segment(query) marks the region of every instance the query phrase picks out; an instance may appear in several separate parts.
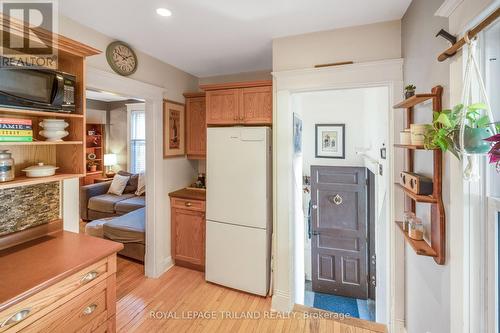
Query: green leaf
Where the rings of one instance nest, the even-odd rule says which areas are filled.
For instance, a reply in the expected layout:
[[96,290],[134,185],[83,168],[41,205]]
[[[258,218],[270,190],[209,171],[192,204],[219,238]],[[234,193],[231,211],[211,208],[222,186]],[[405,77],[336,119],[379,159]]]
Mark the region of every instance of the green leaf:
[[447,150],[448,146],[448,144],[445,139],[444,139],[440,137],[436,139],[436,143],[440,148],[444,153]]
[[442,113],[438,116],[437,121],[437,122],[441,123],[443,126],[448,127],[452,127],[452,124],[449,119],[448,115],[444,114],[446,113]]
[[490,124],[490,120],[488,116],[486,114],[478,119],[476,123],[478,128],[482,128],[486,127]]
[[469,105],[468,108],[470,111],[477,110],[487,110],[488,108],[488,106],[484,103],[474,103],[476,104]]

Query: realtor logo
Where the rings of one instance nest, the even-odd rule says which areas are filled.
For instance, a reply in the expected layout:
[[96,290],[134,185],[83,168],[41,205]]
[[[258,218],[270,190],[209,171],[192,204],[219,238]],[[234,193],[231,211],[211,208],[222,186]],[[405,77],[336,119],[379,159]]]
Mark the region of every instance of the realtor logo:
[[6,1],[0,0],[2,16],[2,25],[1,56],[0,67],[18,68],[27,67],[57,68],[57,57],[55,44],[57,36],[56,32],[57,24],[56,5],[55,1],[45,0],[36,0],[28,1],[14,0]]

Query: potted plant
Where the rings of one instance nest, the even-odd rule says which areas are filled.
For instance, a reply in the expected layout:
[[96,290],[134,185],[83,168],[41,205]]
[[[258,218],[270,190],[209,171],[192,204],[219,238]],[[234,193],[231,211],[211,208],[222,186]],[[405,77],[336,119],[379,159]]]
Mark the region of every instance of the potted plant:
[[460,160],[460,120],[465,111],[464,142],[464,150],[470,154],[484,154],[490,150],[490,143],[484,140],[492,136],[490,118],[486,115],[481,115],[480,111],[488,107],[482,103],[477,103],[466,107],[462,104],[457,105],[451,110],[444,110],[441,112],[434,112],[432,125],[425,134],[424,146],[428,149],[434,149],[438,148],[444,151],[448,150]]
[[427,149],[440,149],[444,152],[449,151],[460,160],[460,151],[458,143],[458,135],[459,131],[460,115],[464,105],[457,105],[452,110],[448,109],[440,112],[433,112],[433,122],[424,135],[424,147]]
[[405,97],[406,99],[410,98],[410,97],[415,95],[416,86],[412,84],[405,86]]
[[488,138],[493,134],[491,128],[491,121],[488,115],[481,115],[481,110],[485,110],[488,108],[486,104],[482,103],[476,103],[468,106],[465,115],[465,120],[466,122],[464,132],[464,149],[467,153],[474,154],[482,154],[487,153],[490,149],[491,144],[487,141],[484,140]]
[[[489,163],[493,164],[493,162],[496,166],[497,171],[500,172],[500,134],[496,134],[484,140],[488,142],[492,145],[488,153],[489,159]],[[500,123],[497,123],[496,126],[497,129],[497,133],[500,133]]]
[[88,171],[91,172],[96,172],[97,170],[97,163],[94,161],[89,161],[87,164]]

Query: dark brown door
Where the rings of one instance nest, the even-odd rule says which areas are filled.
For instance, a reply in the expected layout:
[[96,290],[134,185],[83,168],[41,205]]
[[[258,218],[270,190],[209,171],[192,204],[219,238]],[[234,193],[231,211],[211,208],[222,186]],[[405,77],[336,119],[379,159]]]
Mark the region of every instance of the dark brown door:
[[367,182],[366,169],[359,167],[339,167],[311,166],[312,236],[312,287],[313,291],[357,298],[366,299],[368,295],[367,270]]

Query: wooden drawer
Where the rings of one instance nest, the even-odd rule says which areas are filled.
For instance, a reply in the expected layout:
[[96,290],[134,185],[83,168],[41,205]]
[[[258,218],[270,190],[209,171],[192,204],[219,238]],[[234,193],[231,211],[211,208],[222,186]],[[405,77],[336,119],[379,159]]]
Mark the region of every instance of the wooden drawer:
[[95,330],[101,325],[107,321],[106,293],[107,281],[102,281],[75,298],[56,309],[47,315],[38,320],[27,327],[22,331],[31,333],[42,332],[91,332]]
[[174,208],[178,208],[192,210],[201,211],[205,211],[205,201],[176,198],[172,198],[172,205],[170,205]]
[[[63,280],[14,305],[0,313],[0,332],[16,332],[24,328],[48,314],[75,297],[80,297],[80,294],[92,288],[98,284],[106,280],[108,276],[113,275],[116,271],[116,255],[113,255],[85,268]],[[21,313],[25,314],[20,316]]]

